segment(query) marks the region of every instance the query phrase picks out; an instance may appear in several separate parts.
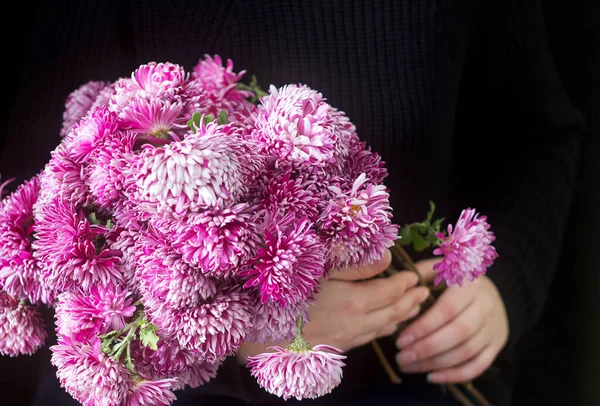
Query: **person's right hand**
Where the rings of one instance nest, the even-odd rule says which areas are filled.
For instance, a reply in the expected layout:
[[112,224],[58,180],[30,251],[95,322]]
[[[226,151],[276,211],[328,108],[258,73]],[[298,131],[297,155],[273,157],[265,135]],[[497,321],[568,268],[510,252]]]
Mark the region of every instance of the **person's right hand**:
[[[381,273],[390,265],[391,256],[388,250],[382,259],[370,265],[331,271],[326,279],[321,281],[320,290],[313,305],[309,307],[310,321],[304,325],[303,338],[312,346],[323,344],[331,345],[340,349],[344,352],[367,343],[376,338],[389,335],[395,332],[398,324],[417,315],[421,304],[429,295],[428,288],[417,286],[418,278],[413,272],[403,271],[390,277],[369,279]],[[288,342],[259,344],[251,343],[244,343],[238,351],[238,359],[242,362],[246,356],[264,352],[268,346],[274,345],[287,346]]]
[[424,287],[416,287],[419,278],[411,271],[403,271],[386,278],[371,278],[381,273],[390,265],[391,253],[387,250],[382,259],[370,265],[330,271],[327,279],[322,281],[315,305],[310,307],[311,321],[305,325],[303,337],[312,345],[325,344],[334,346],[344,351],[363,345],[374,339],[392,334],[396,331],[398,324],[415,316],[419,313],[421,303],[425,301],[430,291]]

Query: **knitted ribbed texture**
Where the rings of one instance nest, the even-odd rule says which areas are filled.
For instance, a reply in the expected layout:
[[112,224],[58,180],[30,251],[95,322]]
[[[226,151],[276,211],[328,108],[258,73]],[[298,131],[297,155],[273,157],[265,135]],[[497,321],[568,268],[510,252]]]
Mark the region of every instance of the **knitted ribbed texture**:
[[[540,315],[559,255],[574,186],[580,131],[580,117],[569,103],[552,65],[538,2],[532,2],[525,11],[523,3],[517,0],[505,2],[490,11],[496,16],[497,25],[481,38],[473,53],[473,60],[465,76],[465,92],[459,102],[456,151],[457,164],[456,191],[463,199],[463,204],[473,206],[487,214],[497,236],[496,245],[500,257],[488,274],[499,288],[508,310],[512,339],[507,349],[512,350],[520,337],[534,326]],[[480,137],[479,143],[475,137],[478,132]]]
[[[506,302],[511,325],[511,352],[522,333],[533,326],[540,314],[555,267],[570,201],[577,155],[579,117],[571,107],[552,68],[536,0],[512,0],[500,2],[415,0],[193,1],[128,1],[76,2],[64,0],[39,5],[37,17],[32,15],[31,43],[22,66],[23,79],[4,133],[4,146],[0,156],[0,172],[3,178],[16,177],[19,183],[40,171],[57,143],[65,98],[71,91],[88,80],[114,80],[148,61],[172,61],[190,70],[205,53],[233,59],[236,68],[256,75],[262,86],[302,82],[322,92],[330,103],[346,113],[357,126],[358,134],[383,156],[391,175],[387,179],[397,222],[402,224],[424,218],[430,198],[438,204],[440,214],[453,221],[467,204],[487,214],[497,237],[496,244],[500,257],[489,272]],[[387,379],[368,346],[350,355],[340,391]],[[392,355],[395,350],[391,342],[385,345]]]

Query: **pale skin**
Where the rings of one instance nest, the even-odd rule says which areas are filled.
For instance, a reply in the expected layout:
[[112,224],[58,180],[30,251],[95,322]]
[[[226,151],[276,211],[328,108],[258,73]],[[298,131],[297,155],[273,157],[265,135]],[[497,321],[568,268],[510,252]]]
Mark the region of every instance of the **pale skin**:
[[[472,282],[464,283],[462,287],[449,287],[433,307],[410,323],[403,331],[399,338],[404,341],[413,336],[412,343],[404,345],[397,357],[400,366],[404,372],[428,372],[430,382],[443,383],[465,382],[474,379],[486,370],[506,343],[508,336],[508,323],[504,305],[496,288],[489,278],[483,276]],[[368,279],[382,272],[389,266],[391,256],[388,250],[381,260],[369,265],[332,271],[327,279],[323,280],[314,305],[310,307],[311,321],[305,325],[303,337],[311,345],[324,344],[333,345],[345,352],[368,343],[373,339],[390,335],[395,332],[399,323],[412,319],[420,313],[420,307],[430,294],[426,287],[417,286],[418,278],[411,271],[403,271],[384,279]],[[240,363],[246,363],[246,357],[267,351],[267,347],[274,345],[287,346],[288,342],[272,343],[243,343],[236,355]],[[431,267],[438,259],[419,261],[416,265],[427,280],[432,280],[435,274]],[[408,357],[414,361],[407,362]]]
[[[431,308],[408,325],[398,338],[397,343],[401,350],[397,356],[397,360],[404,373],[428,373],[428,380],[433,383],[458,383],[471,381],[481,375],[492,363],[507,342],[509,334],[508,319],[503,301],[496,287],[489,277],[483,275],[472,281],[465,281],[462,286],[452,285],[446,289]],[[416,263],[417,267],[426,281],[432,282],[436,274],[432,267],[440,259],[427,259]]]

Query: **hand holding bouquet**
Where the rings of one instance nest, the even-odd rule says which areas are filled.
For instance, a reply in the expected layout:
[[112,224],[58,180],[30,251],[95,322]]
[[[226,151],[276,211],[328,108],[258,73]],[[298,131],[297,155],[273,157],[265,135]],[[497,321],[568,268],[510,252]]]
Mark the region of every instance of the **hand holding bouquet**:
[[384,162],[358,136],[349,118],[307,85],[293,84],[263,92],[253,79],[248,86],[239,81],[246,72],[234,73],[232,62],[206,56],[189,73],[176,63],[147,63],[114,83],[92,81],[75,90],[67,99],[61,141],[43,170],[2,199],[0,210],[0,353],[7,355],[31,354],[44,344],[47,332],[35,307],[45,305],[55,309],[57,344],[51,347],[53,364],[63,388],[83,405],[171,404],[178,389],[201,386],[215,376],[224,358],[235,354],[242,343],[290,340],[289,346],[249,358],[248,366],[263,388],[283,398],[314,398],[327,394],[341,382],[344,354],[327,343],[308,343],[301,338],[304,324],[310,321],[310,307],[322,281],[339,268],[375,262],[398,241],[414,243],[417,248],[437,247],[433,254],[440,255],[437,282],[459,283],[483,274],[496,256],[488,223],[473,210],[466,210],[455,227],[441,233],[441,222],[430,217],[425,222],[401,228],[392,221]]

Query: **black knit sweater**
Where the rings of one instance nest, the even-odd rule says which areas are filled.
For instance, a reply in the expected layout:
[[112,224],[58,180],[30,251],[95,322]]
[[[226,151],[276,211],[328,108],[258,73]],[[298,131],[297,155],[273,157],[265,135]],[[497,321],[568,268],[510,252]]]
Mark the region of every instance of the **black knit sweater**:
[[[415,0],[247,1],[77,1],[65,0],[33,5],[15,39],[19,45],[13,56],[15,96],[0,146],[0,173],[3,179],[17,177],[17,183],[38,174],[58,141],[65,99],[73,89],[90,80],[114,80],[150,61],[171,61],[191,69],[205,53],[233,59],[236,68],[254,74],[263,86],[302,82],[322,92],[330,104],[345,112],[356,126],[360,137],[383,156],[389,170],[388,184],[396,221],[401,224],[423,219],[431,199],[438,204],[440,214],[453,221],[464,207],[474,207],[488,217],[497,237],[495,244],[500,257],[488,272],[502,294],[510,318],[510,342],[482,385],[500,399],[495,389],[508,383],[518,341],[533,326],[540,314],[555,267],[570,202],[578,152],[580,118],[566,97],[552,65],[537,0],[480,1]],[[351,351],[340,392],[386,379],[369,348]],[[228,369],[213,387],[240,384]],[[243,397],[253,391],[246,382]],[[384,343],[393,357],[392,343]]]

